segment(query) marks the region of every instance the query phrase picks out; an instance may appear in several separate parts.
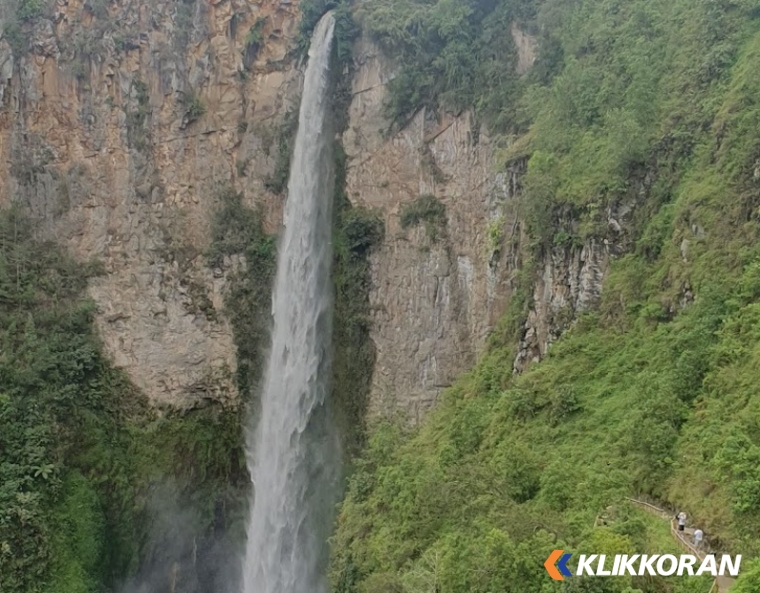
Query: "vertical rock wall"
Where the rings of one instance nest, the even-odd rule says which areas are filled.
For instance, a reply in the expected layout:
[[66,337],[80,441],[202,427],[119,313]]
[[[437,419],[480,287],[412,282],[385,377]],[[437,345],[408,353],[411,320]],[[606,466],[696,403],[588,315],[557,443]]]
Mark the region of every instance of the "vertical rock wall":
[[[524,158],[507,167],[497,164],[495,149],[485,130],[475,126],[469,113],[449,114],[421,110],[398,131],[391,132],[382,112],[389,80],[394,77],[394,67],[369,39],[361,39],[356,48],[357,73],[354,81],[349,128],[342,139],[349,158],[348,191],[352,202],[380,210],[386,223],[386,239],[372,258],[374,326],[372,336],[378,350],[369,409],[375,414],[403,411],[414,423],[434,404],[441,390],[472,366],[514,292],[528,242],[519,215],[519,201],[523,199],[521,181],[526,165]],[[513,368],[516,373],[546,355],[550,346],[579,314],[597,305],[612,254],[617,250],[606,241],[589,239],[581,246],[557,246],[539,256],[530,306]],[[447,223],[432,241],[424,224],[404,229],[400,221],[404,212],[419,196],[433,195],[446,206]],[[518,53],[517,70],[521,74],[530,69],[536,58],[537,40],[515,26],[510,30]],[[633,208],[628,206],[609,213],[611,233],[624,234],[625,219]]]
[[[81,260],[98,259],[106,272],[91,281],[90,291],[98,307],[97,325],[108,354],[157,405],[188,409],[209,400],[234,401],[235,351],[231,329],[221,310],[228,273],[243,262],[227,260],[221,268],[208,269],[203,255],[209,244],[210,221],[227,187],[243,193],[247,204],[261,207],[271,231],[280,225],[283,197],[268,191],[266,181],[276,169],[282,117],[297,104],[302,79],[293,54],[300,16],[297,2],[228,0],[146,1],[57,0],[54,13],[38,20],[20,52],[13,38],[0,38],[0,204],[23,203],[35,214],[43,231],[68,246]],[[356,68],[348,128],[342,139],[349,158],[347,190],[352,201],[380,211],[386,225],[386,239],[372,257],[373,340],[378,350],[370,406],[373,414],[403,411],[415,422],[433,405],[441,390],[476,361],[488,334],[509,303],[520,265],[521,235],[517,204],[524,162],[506,170],[497,166],[493,142],[468,114],[418,112],[401,130],[390,133],[382,108],[394,67],[366,37],[355,47]],[[541,357],[576,313],[594,304],[609,260],[608,246],[590,241],[580,249],[556,249],[545,257],[533,291],[533,303],[515,365],[517,371]],[[432,234],[425,223],[403,229],[402,213],[421,196],[435,196],[446,208],[446,224]],[[513,26],[519,72],[528,71],[536,57],[536,40]]]
[[[372,42],[364,38],[356,46],[357,74],[354,81],[349,126],[342,140],[349,158],[347,191],[352,202],[380,210],[386,225],[386,240],[372,257],[374,329],[372,336],[378,351],[370,407],[373,414],[402,410],[415,422],[435,402],[439,392],[473,364],[485,344],[485,338],[503,310],[511,292],[510,242],[516,230],[514,179],[506,173],[497,173],[493,146],[484,131],[475,126],[469,114],[444,115],[421,111],[399,131],[389,136],[383,110],[387,82],[393,75],[393,67]],[[433,195],[445,205],[447,222],[432,239],[424,224],[404,229],[399,221],[405,207],[424,195]]]
[[[208,270],[202,256],[209,243],[209,226],[221,192],[228,187],[244,192],[247,203],[262,203],[273,227],[277,224],[282,199],[266,191],[264,181],[274,168],[279,120],[298,98],[300,77],[288,54],[299,27],[298,3],[265,0],[255,5],[239,0],[142,1],[124,0],[112,2],[57,0],[54,13],[34,24],[29,51],[12,52],[9,39],[0,40],[0,203],[21,202],[29,207],[49,234],[68,246],[80,259],[100,259],[107,273],[91,281],[91,294],[98,306],[97,324],[109,355],[156,404],[190,408],[209,398],[227,400],[236,396],[232,378],[236,363],[231,327],[220,313],[227,269]],[[250,29],[258,27],[260,42],[251,44]]]

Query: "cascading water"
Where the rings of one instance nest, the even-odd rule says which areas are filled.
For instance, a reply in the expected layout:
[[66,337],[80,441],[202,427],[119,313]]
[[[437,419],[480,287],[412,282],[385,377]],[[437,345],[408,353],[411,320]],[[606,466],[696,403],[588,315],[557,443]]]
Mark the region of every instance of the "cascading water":
[[326,540],[331,520],[338,462],[338,445],[324,401],[329,387],[332,312],[330,266],[331,262],[331,220],[333,185],[332,135],[328,119],[329,65],[334,26],[333,16],[327,13],[316,26],[310,48],[284,217],[285,227],[279,250],[277,274],[273,296],[273,328],[271,349],[256,428],[248,434],[248,463],[253,483],[253,495],[243,576],[243,593],[320,593],[326,590],[324,574]]

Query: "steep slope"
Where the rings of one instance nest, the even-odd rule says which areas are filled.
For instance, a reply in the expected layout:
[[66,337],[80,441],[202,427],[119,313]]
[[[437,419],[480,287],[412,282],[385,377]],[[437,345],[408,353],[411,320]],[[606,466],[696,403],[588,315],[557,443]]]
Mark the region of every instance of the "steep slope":
[[[637,493],[685,507],[718,547],[752,558],[760,553],[757,466],[758,279],[760,274],[757,150],[760,31],[760,5],[754,2],[615,1],[418,3],[398,1],[366,5],[364,23],[402,64],[389,115],[402,119],[423,105],[456,109],[469,108],[491,126],[506,164],[528,158],[520,209],[529,242],[521,287],[524,306],[516,299],[478,364],[445,393],[441,404],[419,428],[410,432],[385,421],[377,423],[367,452],[357,461],[334,540],[333,581],[337,591],[557,591],[540,566],[550,550],[562,546],[620,551],[652,549],[622,501]],[[531,336],[531,317],[552,298],[545,290],[553,262],[569,260],[600,245],[610,266],[600,290],[586,307],[553,311],[567,331],[539,364],[537,356],[520,356]],[[489,46],[490,24],[501,18],[538,32],[538,61],[525,79],[489,78],[489,63],[516,51]],[[686,591],[700,583],[621,580],[615,582],[575,581],[562,591]],[[593,528],[595,517],[606,512],[618,517],[605,528]],[[748,569],[742,586],[751,591],[760,587]]]

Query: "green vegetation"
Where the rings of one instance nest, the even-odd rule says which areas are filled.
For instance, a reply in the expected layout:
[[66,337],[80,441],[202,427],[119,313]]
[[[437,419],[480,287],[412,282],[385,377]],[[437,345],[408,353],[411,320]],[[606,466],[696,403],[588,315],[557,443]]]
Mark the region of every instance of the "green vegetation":
[[151,113],[149,101],[148,88],[146,83],[139,79],[135,79],[132,84],[133,106],[128,107],[126,111],[126,123],[127,135],[129,144],[139,151],[143,151],[148,147],[149,137],[149,132],[147,128],[148,119]]
[[86,283],[86,272],[72,261],[61,256],[49,245],[33,242],[31,224],[14,210],[2,214],[0,221],[0,314],[2,321],[0,367],[3,388],[0,394],[0,450],[4,451],[0,465],[0,572],[3,576],[3,591],[37,591],[50,570],[51,553],[49,538],[54,526],[50,509],[62,485],[60,457],[66,453],[65,437],[77,424],[86,408],[103,406],[114,395],[109,391],[102,392],[98,387],[100,364],[88,328],[93,309],[89,303],[75,301]]
[[4,25],[3,32],[3,37],[9,44],[14,55],[17,56],[24,52],[27,40],[21,26],[16,22],[9,22]]
[[174,18],[176,32],[174,40],[174,47],[179,51],[184,51],[191,40],[191,36],[193,31],[194,19],[198,5],[197,0],[177,0]]
[[95,18],[102,20],[108,19],[109,15],[109,9],[110,0],[87,0],[85,5],[91,12]]
[[37,19],[44,14],[48,4],[43,0],[18,0],[17,2],[13,2],[11,7],[4,12],[5,20],[3,24],[3,37],[9,44],[15,56],[19,56],[28,49],[30,40],[29,36],[32,26]]
[[517,0],[484,2],[480,0],[419,2],[407,0],[392,0],[362,4],[359,11],[363,25],[401,65],[401,72],[391,83],[391,98],[388,106],[390,119],[400,125],[422,107],[436,107],[441,105],[456,111],[476,106],[478,115],[498,130],[509,128],[517,117],[518,96],[523,85],[514,72],[516,57],[514,46],[508,32],[513,21],[533,19],[538,2],[531,0]]
[[270,191],[277,194],[282,194],[287,188],[289,177],[291,160],[298,124],[298,109],[294,108],[286,112],[276,134],[277,151],[275,157],[275,167],[273,173],[265,180],[265,187]]
[[[713,354],[728,347],[723,338],[745,316],[743,309],[760,296],[757,292],[731,297],[706,289],[702,298],[674,321],[657,320],[661,310],[640,305],[627,332],[597,315],[585,317],[542,364],[514,380],[511,348],[493,348],[472,373],[460,380],[421,429],[408,435],[391,425],[376,426],[366,452],[358,462],[341,515],[335,542],[333,578],[338,591],[384,591],[380,583],[392,582],[401,591],[417,591],[410,583],[437,558],[440,591],[538,591],[545,580],[541,561],[555,547],[599,551],[601,531],[593,526],[596,515],[637,491],[679,502],[728,547],[744,554],[758,554],[757,530],[760,507],[745,496],[752,479],[752,454],[727,440],[719,428],[749,438],[740,416],[729,421],[736,407],[708,414],[710,407],[726,407],[726,393],[716,384],[727,371]],[[641,533],[632,529],[616,535],[616,550],[652,551],[637,540]],[[733,499],[743,507],[729,525],[720,526]],[[742,283],[756,285],[760,260],[754,259]],[[747,379],[754,375],[757,359],[747,359],[738,366]],[[661,591],[659,583],[627,583],[643,591]],[[609,303],[620,296],[613,288]]]
[[244,255],[245,263],[243,267],[234,271],[229,280],[228,292],[225,296],[225,312],[232,325],[237,348],[238,370],[237,382],[240,393],[247,397],[260,378],[263,351],[268,343],[272,288],[276,266],[276,237],[265,234],[260,213],[245,207],[242,202],[242,196],[232,190],[227,190],[221,194],[221,207],[215,215],[212,227],[212,242],[208,258],[209,266],[220,267],[226,256]]
[[[336,593],[515,592],[706,593],[709,584],[699,580],[622,579],[603,583],[579,578],[560,586],[548,581],[541,564],[552,549],[614,553],[671,551],[672,542],[660,522],[624,505],[625,496],[641,494],[685,509],[719,549],[744,554],[746,567],[736,593],[760,591],[760,442],[757,370],[760,366],[760,150],[760,5],[757,0],[391,0],[360,5],[364,25],[399,62],[401,70],[391,87],[389,116],[399,126],[421,107],[471,108],[503,147],[502,160],[528,159],[521,215],[534,242],[516,279],[510,306],[477,366],[446,391],[438,407],[418,428],[383,420],[366,430],[366,407],[375,355],[370,337],[369,255],[384,233],[376,214],[350,205],[345,192],[345,155],[336,148],[334,398],[349,452],[358,452],[333,540],[332,581]],[[191,510],[189,546],[212,533],[218,509],[223,507],[229,542],[237,538],[247,481],[240,437],[241,410],[216,407],[160,418],[128,381],[105,361],[92,326],[94,306],[83,295],[88,276],[98,268],[75,263],[51,245],[35,239],[31,222],[12,209],[0,218],[0,591],[81,593],[113,588],[170,541],[171,529],[154,536],[151,494],[159,490]],[[582,316],[553,347],[548,358],[517,377],[512,372],[516,346],[529,307],[535,271],[550,248],[577,246],[583,238],[618,240],[607,218],[619,206],[634,206],[626,228],[633,249],[613,261],[599,308]],[[274,270],[275,241],[264,231],[261,214],[244,206],[238,194],[224,191],[214,220],[209,264],[217,268],[230,256],[244,255],[245,266],[234,271],[226,301],[239,354],[238,386],[247,395],[259,377]],[[346,3],[310,0],[302,4],[304,40],[326,9],[336,8],[338,70],[336,112],[338,133],[345,124],[350,41],[357,32]],[[400,213],[403,228],[423,224],[433,241],[446,226],[446,208],[433,196],[421,196]],[[270,190],[281,194],[286,187],[297,119],[294,111],[283,120]],[[515,75],[516,49],[508,33],[513,23],[539,38],[539,60],[525,77]],[[136,82],[126,124],[132,146],[144,146],[149,110],[146,87]],[[490,252],[503,248],[503,221],[497,219],[487,231]],[[34,18],[37,2],[20,2],[16,35]],[[435,160],[424,150],[421,161],[435,180]],[[178,17],[187,18],[192,2],[180,2]]]
[[505,239],[505,229],[504,229],[506,222],[504,215],[499,215],[489,223],[487,232],[488,254],[490,261],[495,261],[500,257]]
[[259,17],[254,23],[247,33],[245,41],[244,55],[246,68],[249,68],[259,51],[264,41],[264,37],[263,30],[267,22],[267,17]]
[[430,194],[421,196],[412,202],[403,204],[400,215],[400,221],[402,228],[406,229],[423,224],[429,239],[434,243],[438,238],[440,233],[445,230],[447,219],[445,205],[436,197]]
[[731,589],[731,593],[754,593],[760,586],[760,563],[756,560],[751,563],[742,566],[742,576],[735,587]]
[[[158,418],[138,391],[104,359],[92,326],[94,304],[83,297],[87,278],[98,271],[96,264],[83,265],[64,255],[55,245],[35,239],[33,222],[15,208],[0,213],[0,433],[0,589],[5,593],[88,593],[115,586],[134,571],[150,551],[158,547],[173,555],[211,537],[215,506],[222,506],[231,525],[247,487],[239,409],[225,410],[215,406],[178,416]],[[172,484],[174,496],[196,519],[179,541],[162,540],[152,531],[154,491],[163,484]],[[224,542],[240,536],[231,529]]]
[[[756,1],[614,0],[465,2],[396,0],[362,5],[364,24],[403,65],[388,108],[398,123],[424,105],[471,109],[497,133],[522,135],[518,142],[504,142],[503,160],[529,158],[521,214],[534,241],[519,279],[517,294],[478,365],[445,393],[439,406],[419,428],[383,423],[371,428],[368,446],[356,462],[333,542],[332,582],[339,593],[515,591],[707,592],[710,583],[634,579],[599,582],[578,580],[555,588],[540,566],[550,550],[661,550],[665,539],[648,541],[628,519],[594,528],[596,518],[638,493],[685,508],[719,549],[745,555],[745,571],[737,591],[759,590],[758,565],[749,561],[760,556],[760,494],[757,369],[760,365],[760,215],[757,185],[760,75],[760,6]],[[552,245],[571,246],[588,237],[615,241],[618,237],[607,225],[608,208],[622,204],[635,206],[628,227],[632,252],[613,261],[599,309],[580,318],[542,361],[518,377],[512,374],[515,345],[529,300],[534,268]],[[539,37],[541,51],[534,69],[519,81],[510,73],[515,50],[506,34],[513,20]],[[417,208],[405,213],[406,226],[426,220]],[[500,64],[504,76],[484,76],[490,64]]]
[[[348,107],[351,97],[351,77],[353,70],[351,47],[359,32],[347,2],[340,2],[333,0],[306,0],[300,4],[302,15],[299,38],[299,49],[302,54],[306,53],[313,30],[319,20],[328,10],[332,10],[336,22],[334,44],[335,65],[332,69],[334,90],[332,108],[335,120],[335,126],[338,131],[344,129],[347,124]],[[290,164],[298,123],[298,107],[286,112],[277,134],[277,149],[274,173],[266,180],[265,185],[268,190],[280,194],[286,190],[290,171]],[[265,149],[268,155],[269,151],[265,142]]]
[[333,43],[338,61],[337,66],[343,66],[352,67],[352,45],[359,33],[359,28],[353,17],[351,6],[351,0],[303,0],[300,5],[302,16],[297,43],[299,53],[304,56],[308,52],[311,36],[316,25],[322,16],[332,9],[335,22],[335,33]]
[[336,220],[333,231],[334,259],[333,273],[335,293],[333,340],[334,346],[333,377],[333,396],[343,439],[349,456],[357,453],[364,444],[366,437],[366,422],[368,398],[375,361],[375,349],[370,337],[372,322],[369,294],[371,280],[369,259],[372,249],[382,241],[384,234],[384,225],[378,214],[364,208],[352,207],[345,192],[345,154],[338,144],[336,149]]
[[206,106],[202,99],[194,92],[189,92],[184,96],[183,103],[185,109],[184,120],[184,124],[188,125],[196,121],[206,113]]
[[[371,285],[370,254],[383,240],[385,229],[379,214],[363,207],[352,206],[346,191],[347,156],[341,144],[336,142],[334,148],[334,162],[335,180],[333,242],[334,253],[333,276],[335,298],[333,324],[334,359],[333,364],[333,399],[347,460],[358,453],[365,444],[368,400],[376,357],[375,347],[370,337],[372,325],[372,311],[369,299]],[[338,134],[342,135],[348,124],[348,111],[352,97],[351,88],[354,72],[350,46],[359,31],[346,4],[342,4],[333,11],[336,24],[332,70],[334,74],[333,84],[332,117]]]
[[46,4],[44,0],[19,0],[17,4],[16,13],[16,17],[20,22],[24,23],[32,21],[42,15],[46,7]]
[[[718,109],[730,71],[758,13],[753,2],[670,2],[646,0],[624,3],[609,0],[595,7],[584,2],[518,0],[417,3],[409,0],[364,3],[359,10],[364,25],[403,66],[400,75],[393,81],[389,107],[391,119],[401,123],[421,107],[441,105],[454,111],[471,107],[493,132],[501,133],[505,146],[513,134],[531,133],[504,154],[506,159],[528,153],[532,155],[526,180],[528,198],[523,213],[538,244],[550,245],[560,213],[569,211],[580,224],[578,231],[583,236],[606,234],[605,207],[625,199],[633,199],[647,172],[658,171],[658,189],[666,200],[706,126],[719,123]],[[523,78],[513,74],[517,51],[508,32],[513,21],[537,36],[540,50],[536,66]]]

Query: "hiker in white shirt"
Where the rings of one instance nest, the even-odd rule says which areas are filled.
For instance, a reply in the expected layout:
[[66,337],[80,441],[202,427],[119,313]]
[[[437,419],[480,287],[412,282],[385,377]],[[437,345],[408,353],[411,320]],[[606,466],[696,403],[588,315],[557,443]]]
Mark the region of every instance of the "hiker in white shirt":
[[704,538],[704,534],[702,530],[698,528],[697,528],[693,534],[694,542],[696,548],[698,551],[701,547],[702,542]]
[[681,511],[682,512],[679,512],[677,516],[678,524],[678,530],[682,532],[684,531],[687,516],[685,512]]

